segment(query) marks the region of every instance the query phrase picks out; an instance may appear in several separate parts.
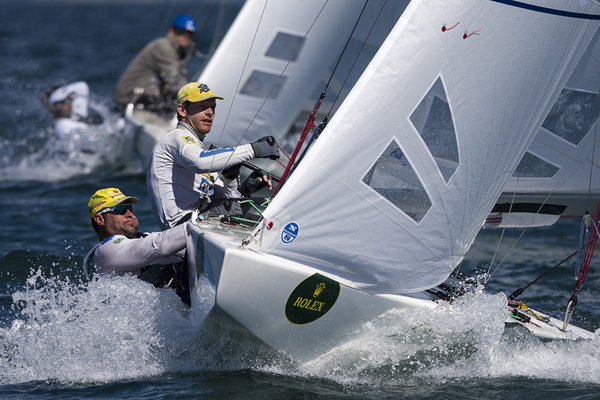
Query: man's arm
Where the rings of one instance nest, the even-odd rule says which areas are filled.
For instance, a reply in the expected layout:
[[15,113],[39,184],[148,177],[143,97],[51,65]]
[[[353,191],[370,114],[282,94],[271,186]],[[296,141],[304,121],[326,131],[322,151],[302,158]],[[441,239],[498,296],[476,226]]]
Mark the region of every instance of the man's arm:
[[244,161],[254,158],[254,151],[251,144],[248,144],[235,147],[222,148],[210,150],[205,150],[202,146],[197,143],[197,139],[194,138],[188,133],[182,130],[182,134],[175,138],[177,149],[175,162],[180,165],[197,173],[218,172],[227,167],[242,163]]
[[186,247],[186,235],[185,224],[160,232],[155,232],[145,237],[137,239],[129,239],[123,236],[118,235],[105,240],[98,248],[95,253],[94,259],[94,263],[97,273],[102,274],[130,272],[135,272],[141,268],[173,255]]

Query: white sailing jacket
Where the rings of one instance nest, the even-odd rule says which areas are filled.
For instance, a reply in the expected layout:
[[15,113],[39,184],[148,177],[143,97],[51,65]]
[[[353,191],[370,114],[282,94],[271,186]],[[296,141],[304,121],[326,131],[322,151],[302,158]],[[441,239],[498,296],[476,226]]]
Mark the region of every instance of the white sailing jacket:
[[[155,264],[167,264],[181,261],[181,256],[186,246],[186,236],[185,225],[181,225],[174,228],[159,232],[148,233],[145,237],[130,239],[122,235],[114,235],[101,242],[95,249],[93,256],[93,262],[96,274],[103,275],[113,274],[122,275],[128,272],[139,277],[143,267]],[[181,251],[180,255],[175,254]]]
[[155,147],[151,156],[147,170],[147,188],[152,208],[161,229],[165,229],[175,226],[183,216],[196,209],[200,198],[211,192],[213,185],[223,186],[226,195],[235,191],[238,185],[238,179],[219,179],[217,172],[245,161],[254,158],[254,151],[251,144],[234,147],[205,150],[203,141],[205,136],[198,133],[186,123],[179,122],[176,129],[169,132],[160,138]]

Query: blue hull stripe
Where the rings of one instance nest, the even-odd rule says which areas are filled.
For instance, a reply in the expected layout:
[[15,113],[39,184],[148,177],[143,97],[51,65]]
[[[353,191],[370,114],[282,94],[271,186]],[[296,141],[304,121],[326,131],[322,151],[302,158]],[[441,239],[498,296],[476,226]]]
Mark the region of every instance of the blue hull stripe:
[[588,14],[571,12],[538,6],[533,5],[517,1],[511,0],[490,0],[490,1],[499,3],[515,7],[531,10],[537,12],[567,17],[582,19],[596,20],[600,20],[600,15]]

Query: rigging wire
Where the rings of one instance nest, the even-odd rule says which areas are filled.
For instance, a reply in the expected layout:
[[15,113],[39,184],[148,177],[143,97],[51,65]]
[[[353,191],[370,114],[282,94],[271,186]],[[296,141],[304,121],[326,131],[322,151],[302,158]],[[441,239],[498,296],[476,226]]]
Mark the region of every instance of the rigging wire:
[[[224,23],[225,7],[225,0],[219,0],[219,6],[215,28],[212,34],[212,39],[209,48],[205,54],[201,53],[197,48],[194,55],[201,59],[206,60],[210,59],[216,50],[216,49],[222,38],[222,28]],[[199,78],[201,71],[205,66],[205,63],[195,75]],[[208,27],[208,25],[200,22],[199,25]],[[208,20],[212,19],[212,14],[210,19]]]
[[[527,225],[499,263],[494,270],[488,277],[486,281],[487,282],[504,261],[512,251],[517,244],[528,229],[532,222],[533,222],[533,218]],[[551,196],[562,181],[557,181],[546,196],[545,198],[536,212],[535,215],[539,214],[548,201]],[[578,146],[578,147],[575,153],[570,159],[569,163],[563,168],[567,171],[573,163],[584,146]],[[600,113],[600,102],[599,104],[599,114],[596,120],[596,129]],[[596,137],[597,133],[595,128],[594,135],[594,144],[596,141]],[[594,158],[591,159],[592,168],[595,165]],[[590,196],[591,188],[591,182],[588,191],[588,197]]]
[[[272,197],[276,195],[291,173],[302,159],[312,144],[318,137],[328,123],[328,119],[340,94],[357,62],[384,8],[387,2],[385,1],[372,25],[366,38],[362,45],[360,50],[357,55],[328,113],[320,124],[318,129],[315,129],[315,124],[316,114],[325,97],[326,92],[344,55],[358,25],[361,20],[369,1],[367,0],[364,5],[341,53],[326,85],[310,115],[292,156],[282,176],[281,180]],[[312,128],[313,134],[303,152],[298,160],[298,162],[294,163],[297,155],[304,143],[308,133]]]
[[592,180],[593,171],[594,167],[595,153],[597,133],[598,120],[600,116],[600,87],[599,90],[599,94],[597,104],[597,114],[595,123],[594,132],[592,152],[592,161],[590,167],[590,176],[588,186],[587,208],[589,211],[590,196],[591,192]]
[[[324,120],[328,119],[331,114],[338,99],[346,83],[358,60],[363,51],[366,44],[371,35],[373,30],[379,19],[387,3],[387,0],[385,0],[384,3],[379,12],[371,27],[367,36],[363,42],[361,48],[358,53],[352,65],[337,94],[327,115]],[[326,88],[328,87],[334,75],[336,69],[341,60],[344,53],[348,45],[356,27],[358,23],[358,20],[353,30],[344,49],[328,82]],[[360,19],[369,0],[367,0],[359,18]]]
[[[587,276],[596,244],[599,236],[598,227],[600,224],[600,219],[596,222],[589,214],[589,204],[591,193],[592,179],[595,157],[595,149],[598,120],[600,116],[600,88],[599,93],[596,120],[594,131],[591,166],[590,167],[590,177],[588,189],[588,202],[586,212],[582,222],[582,231],[580,235],[580,246],[578,250],[579,254],[575,272],[577,281],[573,293],[568,302],[562,329],[564,331],[567,327],[570,321],[577,303],[577,294],[580,291]],[[589,235],[587,246],[583,247],[584,231],[584,224],[586,233],[591,224],[594,228]],[[600,198],[594,216],[597,220],[600,212]],[[580,263],[582,257],[584,257],[583,266]]]
[[[486,278],[484,281],[484,287],[491,277],[492,274],[497,270],[501,263],[501,261],[492,273],[491,271],[492,267],[498,252],[500,246],[503,239],[504,234],[506,230],[506,226],[504,226],[500,237],[493,257],[491,261],[488,269]],[[509,209],[508,214],[510,214],[512,210],[514,203],[518,186],[520,179],[520,172],[517,177],[517,181]]]
[[[265,98],[244,132],[238,141],[236,147],[240,144],[269,98],[274,89],[276,88],[279,81],[287,69],[294,57],[292,57],[287,63],[269,92]],[[245,62],[236,87],[235,93],[237,94],[239,90],[244,72],[246,68],[252,49],[253,49],[256,38],[268,1],[266,1],[259,20],[251,45],[247,54]],[[309,33],[318,19],[326,5],[328,4],[328,0],[326,0],[301,41],[303,43]],[[218,143],[222,142],[221,141],[235,101],[236,97],[234,96],[225,121]],[[296,54],[300,51],[301,44],[296,51]],[[228,157],[230,159],[233,154]],[[212,163],[210,168],[212,171]]]
[[164,15],[164,17],[159,29],[157,36],[158,37],[162,35],[168,30],[174,11],[175,5],[175,0],[170,1],[170,6],[168,10]]
[[[507,299],[512,300],[522,293],[524,290],[538,281],[559,266],[577,254],[578,256],[576,263],[576,276],[577,282],[574,291],[569,300],[566,310],[562,330],[565,331],[571,319],[575,307],[577,303],[577,295],[581,288],[587,275],[597,240],[600,235],[598,229],[600,226],[600,220],[596,223],[589,214],[589,205],[592,187],[592,180],[593,169],[595,165],[595,150],[597,131],[597,125],[600,118],[600,89],[599,91],[598,104],[596,120],[594,129],[592,155],[590,170],[590,176],[588,184],[587,203],[586,211],[582,221],[582,226],[580,234],[580,243],[577,251],[570,255],[552,268],[530,283],[523,288],[520,288],[511,294]],[[533,220],[533,218],[498,265],[494,271],[495,272],[521,238]],[[556,188],[559,182],[557,182],[545,199],[535,214],[538,214]],[[589,236],[587,246],[583,245],[589,225],[593,225],[594,229]],[[599,198],[595,216],[597,218],[600,212],[600,200]],[[582,147],[580,148],[567,166],[569,167]],[[486,282],[492,277],[488,270],[488,277]],[[583,258],[583,265],[580,264]]]

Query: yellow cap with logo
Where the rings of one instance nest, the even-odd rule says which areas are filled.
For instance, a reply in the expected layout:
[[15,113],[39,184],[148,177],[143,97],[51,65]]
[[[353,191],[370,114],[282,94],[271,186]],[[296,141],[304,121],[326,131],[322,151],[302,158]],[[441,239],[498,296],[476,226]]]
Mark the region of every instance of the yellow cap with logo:
[[88,203],[88,212],[91,219],[100,211],[105,208],[112,207],[122,203],[127,204],[133,204],[139,202],[138,198],[130,196],[126,196],[117,188],[107,188],[96,191]]
[[217,96],[214,93],[207,85],[199,82],[191,82],[184,86],[178,91],[177,100],[177,104],[182,104],[186,101],[193,102],[199,102],[213,98],[219,99],[223,100],[223,97]]

